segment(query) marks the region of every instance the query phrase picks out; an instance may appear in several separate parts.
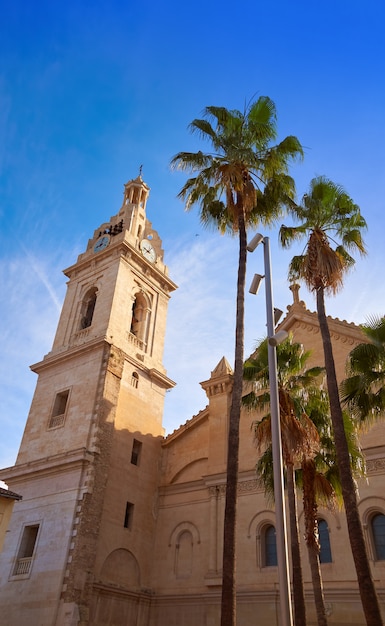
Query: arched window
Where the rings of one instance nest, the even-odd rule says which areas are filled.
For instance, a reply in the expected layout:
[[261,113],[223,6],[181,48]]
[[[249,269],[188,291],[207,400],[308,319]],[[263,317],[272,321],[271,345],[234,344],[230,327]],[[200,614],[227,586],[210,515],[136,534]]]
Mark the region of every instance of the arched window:
[[262,536],[263,537],[262,546],[262,565],[265,567],[278,565],[277,564],[276,532],[274,525],[268,525],[264,528]]
[[374,547],[374,554],[376,560],[385,560],[385,515],[380,513],[376,513],[371,519],[371,528]]
[[131,376],[131,384],[134,388],[138,388],[139,381],[139,377],[138,373],[134,371]]
[[178,540],[176,544],[176,574],[177,578],[186,578],[190,577],[192,572],[193,554],[193,538],[191,532],[186,530],[179,535]]
[[93,288],[87,292],[85,296],[81,307],[81,311],[80,328],[83,329],[87,328],[91,326],[95,307],[96,303],[97,293],[97,288]]
[[329,530],[327,522],[323,519],[318,519],[318,532],[320,547],[320,552],[319,557],[320,563],[328,563],[332,562],[331,550],[330,543]]
[[146,350],[148,330],[150,318],[150,306],[148,298],[141,290],[135,295],[135,299],[132,306],[132,313],[130,330],[130,334],[135,336],[138,344],[143,350]]

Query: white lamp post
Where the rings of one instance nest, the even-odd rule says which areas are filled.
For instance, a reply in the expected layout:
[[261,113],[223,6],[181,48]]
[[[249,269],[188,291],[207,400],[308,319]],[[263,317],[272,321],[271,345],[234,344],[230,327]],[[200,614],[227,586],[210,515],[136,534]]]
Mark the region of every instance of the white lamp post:
[[[268,355],[271,419],[273,468],[274,492],[275,501],[277,554],[279,581],[279,592],[282,626],[293,626],[288,558],[286,520],[284,500],[284,487],[279,403],[277,372],[277,365],[276,346],[287,337],[287,333],[281,330],[275,335],[275,311],[273,307],[272,279],[269,238],[257,233],[247,246],[247,250],[252,253],[261,242],[264,244],[264,256],[267,328],[268,342]],[[249,291],[256,294],[263,276],[256,274]]]

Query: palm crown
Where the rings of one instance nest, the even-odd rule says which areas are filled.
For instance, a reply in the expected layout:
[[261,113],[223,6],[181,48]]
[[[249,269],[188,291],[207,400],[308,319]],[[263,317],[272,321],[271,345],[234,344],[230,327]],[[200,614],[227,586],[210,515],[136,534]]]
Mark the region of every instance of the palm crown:
[[311,181],[309,193],[304,195],[301,204],[290,207],[290,212],[295,219],[302,222],[299,226],[282,226],[280,230],[280,240],[283,247],[289,247],[293,241],[308,237],[305,252],[301,255],[294,256],[289,266],[289,280],[303,279],[310,290],[324,289],[325,291],[335,293],[342,285],[344,273],[355,263],[354,258],[348,252],[355,251],[365,255],[365,249],[361,232],[366,227],[366,223],[360,212],[359,208],[348,195],[343,188],[324,177],[317,177]]
[[289,136],[275,146],[269,145],[277,136],[276,111],[274,103],[267,97],[261,97],[243,112],[212,106],[206,107],[204,111],[205,119],[195,119],[190,125],[190,130],[211,142],[214,151],[210,154],[201,152],[181,152],[174,156],[171,162],[173,167],[198,173],[196,177],[189,178],[178,195],[186,201],[187,210],[197,203],[201,206],[201,221],[205,224],[213,223],[223,232],[229,229],[234,231],[238,230],[238,213],[241,208],[249,225],[261,223],[269,224],[281,215],[282,207],[293,202],[295,188],[293,179],[287,174],[289,163],[292,159],[303,156],[303,151],[300,143],[296,137]]
[[[319,438],[313,423],[308,417],[306,407],[315,390],[319,391],[319,378],[323,372],[323,368],[317,366],[306,369],[306,364],[310,356],[310,351],[304,351],[301,344],[294,342],[291,335],[277,347],[279,404],[282,440],[285,463],[290,458],[292,463],[298,454],[298,461],[305,455],[313,456],[318,450]],[[266,339],[257,346],[255,354],[246,361],[244,368],[244,380],[254,381],[255,389],[243,397],[243,405],[250,409],[255,408],[263,410],[269,408],[270,400],[268,358],[268,343]],[[270,414],[266,414],[262,420],[254,424],[257,447],[259,449],[271,440],[271,423]]]

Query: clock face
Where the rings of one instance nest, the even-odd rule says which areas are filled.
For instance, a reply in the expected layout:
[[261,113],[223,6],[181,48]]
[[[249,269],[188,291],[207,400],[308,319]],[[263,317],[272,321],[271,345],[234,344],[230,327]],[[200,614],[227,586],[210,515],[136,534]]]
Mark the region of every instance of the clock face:
[[102,236],[95,242],[94,249],[93,247],[94,252],[98,252],[104,249],[109,245],[110,241],[110,236],[106,234]]
[[156,258],[156,253],[151,243],[147,239],[143,239],[145,240],[142,240],[140,245],[141,251],[144,257],[149,261],[153,263],[155,262]]

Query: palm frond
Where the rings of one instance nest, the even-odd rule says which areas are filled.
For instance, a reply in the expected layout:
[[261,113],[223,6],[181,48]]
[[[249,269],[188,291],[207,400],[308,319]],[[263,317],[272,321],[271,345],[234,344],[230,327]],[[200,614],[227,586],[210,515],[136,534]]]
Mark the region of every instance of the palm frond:
[[374,316],[361,326],[366,341],[354,347],[348,356],[347,369],[348,376],[340,385],[341,398],[362,428],[369,428],[377,419],[385,417],[385,321],[383,317]]
[[268,96],[261,96],[260,98],[251,104],[246,113],[250,133],[259,139],[259,140],[268,141],[276,139],[277,133],[276,123],[277,121],[277,111],[274,103]]
[[302,239],[306,231],[301,227],[297,227],[281,225],[279,232],[279,241],[283,248],[289,248],[294,241]]
[[[174,169],[193,171],[199,171],[203,168],[207,168],[212,164],[213,158],[211,155],[207,155],[200,151],[194,153],[192,152],[180,152],[175,155],[171,160],[171,168]],[[178,197],[183,197],[180,193]]]
[[345,229],[344,233],[341,234],[341,237],[343,246],[349,249],[353,249],[359,252],[362,256],[366,254],[366,250],[364,242],[363,242],[361,230],[357,228],[350,229]]
[[348,253],[346,249],[343,245],[340,245],[336,247],[335,252],[338,257],[339,257],[342,264],[344,268],[344,270],[348,269],[354,266],[355,264],[355,259]]
[[270,505],[274,504],[274,486],[273,465],[273,461],[272,448],[270,445],[265,451],[256,464],[256,468],[257,480],[260,486],[263,487],[267,502]]
[[288,276],[289,282],[296,282],[296,281],[304,278],[306,266],[306,255],[295,255],[292,259],[289,265]]
[[198,133],[201,138],[206,139],[211,139],[215,146],[217,135],[210,122],[204,119],[194,119],[189,125],[189,130],[193,133]]

